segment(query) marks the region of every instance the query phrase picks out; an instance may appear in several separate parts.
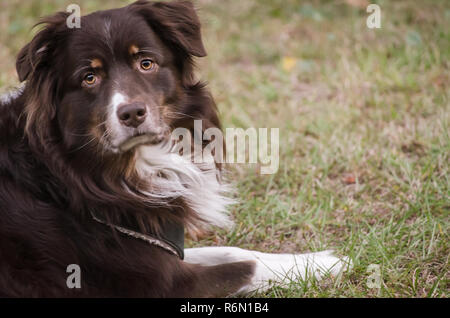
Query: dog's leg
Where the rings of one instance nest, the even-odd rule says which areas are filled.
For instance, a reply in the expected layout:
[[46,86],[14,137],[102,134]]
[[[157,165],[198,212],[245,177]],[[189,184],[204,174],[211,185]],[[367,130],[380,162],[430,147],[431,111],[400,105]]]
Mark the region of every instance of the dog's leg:
[[237,294],[242,288],[250,283],[254,275],[256,264],[252,261],[241,261],[208,266],[197,264],[191,264],[183,261],[184,270],[176,273],[177,277],[176,282],[168,297],[194,298],[215,297],[226,297],[230,295]]
[[340,259],[333,255],[333,251],[326,251],[314,253],[302,254],[270,254],[246,250],[234,247],[204,247],[202,248],[193,248],[185,250],[185,262],[195,264],[199,264],[212,266],[234,262],[245,261],[253,261],[255,265],[254,273],[249,283],[240,289],[236,294],[244,294],[257,291],[262,292],[270,288],[271,284],[283,285],[293,281],[302,280],[314,276],[317,280],[327,274],[334,276],[338,275],[342,271],[347,269],[351,264],[347,257]]

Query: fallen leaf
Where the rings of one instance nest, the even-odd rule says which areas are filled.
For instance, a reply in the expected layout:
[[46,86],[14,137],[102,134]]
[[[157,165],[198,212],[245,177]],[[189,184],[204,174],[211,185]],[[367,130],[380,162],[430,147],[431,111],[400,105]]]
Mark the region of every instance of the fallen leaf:
[[351,184],[355,184],[356,182],[356,177],[353,175],[348,175],[344,177],[343,182],[348,185]]
[[292,57],[283,57],[282,62],[282,66],[283,70],[287,72],[291,72],[296,65],[298,61],[296,58]]

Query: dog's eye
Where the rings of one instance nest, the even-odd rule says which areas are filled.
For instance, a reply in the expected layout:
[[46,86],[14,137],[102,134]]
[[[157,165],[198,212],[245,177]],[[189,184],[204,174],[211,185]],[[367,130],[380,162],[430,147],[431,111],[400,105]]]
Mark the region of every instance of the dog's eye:
[[152,60],[148,59],[143,59],[142,61],[141,59],[140,65],[141,69],[145,70],[146,71],[152,70],[154,68],[155,64]]
[[94,85],[97,81],[97,77],[93,73],[89,73],[85,75],[83,81],[86,85],[90,86]]

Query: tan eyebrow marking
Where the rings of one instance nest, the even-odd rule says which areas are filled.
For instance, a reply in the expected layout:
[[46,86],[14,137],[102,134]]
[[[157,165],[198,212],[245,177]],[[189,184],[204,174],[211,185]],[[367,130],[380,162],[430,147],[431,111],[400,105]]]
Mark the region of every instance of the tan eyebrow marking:
[[130,55],[134,55],[138,53],[139,52],[139,48],[135,45],[131,45],[129,48],[129,53]]
[[93,69],[98,68],[102,68],[103,65],[100,59],[95,58],[95,59],[92,60],[90,64],[90,65]]

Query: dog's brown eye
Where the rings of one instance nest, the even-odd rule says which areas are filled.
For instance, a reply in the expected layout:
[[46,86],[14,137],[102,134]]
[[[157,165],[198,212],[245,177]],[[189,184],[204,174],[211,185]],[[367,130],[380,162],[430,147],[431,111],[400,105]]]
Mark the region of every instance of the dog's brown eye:
[[94,85],[95,84],[97,80],[96,76],[92,73],[87,73],[89,74],[86,74],[83,81],[84,81],[84,83],[90,86]]
[[142,69],[147,71],[153,69],[154,67],[154,62],[152,60],[148,59],[143,59],[140,63],[140,65]]

